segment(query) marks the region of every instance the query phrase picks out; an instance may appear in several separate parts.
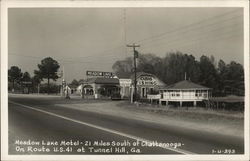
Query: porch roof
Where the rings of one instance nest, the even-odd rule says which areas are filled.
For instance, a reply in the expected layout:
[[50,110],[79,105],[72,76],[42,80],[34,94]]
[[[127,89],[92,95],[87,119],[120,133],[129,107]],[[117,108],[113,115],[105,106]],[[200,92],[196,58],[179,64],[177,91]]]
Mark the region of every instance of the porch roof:
[[90,83],[103,84],[110,84],[119,85],[119,79],[115,78],[103,78],[99,77],[101,78],[91,78],[86,81],[86,83]]
[[181,81],[171,85],[167,86],[163,88],[160,89],[163,90],[183,90],[196,89],[200,89],[207,90],[212,89],[192,82],[187,80],[183,80],[185,81]]

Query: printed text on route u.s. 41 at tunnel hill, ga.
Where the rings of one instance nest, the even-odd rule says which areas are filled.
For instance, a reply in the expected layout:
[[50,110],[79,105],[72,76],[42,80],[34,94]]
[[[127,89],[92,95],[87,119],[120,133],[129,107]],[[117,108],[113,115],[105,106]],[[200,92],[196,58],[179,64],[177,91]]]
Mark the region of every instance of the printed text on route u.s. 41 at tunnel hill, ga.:
[[35,140],[16,140],[15,143],[15,151],[19,154],[53,154],[60,153],[65,154],[63,153],[71,154],[69,153],[77,154],[75,153],[97,154],[142,154],[143,152],[142,148],[146,147],[151,148],[159,147],[174,148],[178,148],[184,145],[185,144],[180,143],[164,142],[150,141],[152,142],[144,141],[132,141],[128,140],[116,141],[110,141],[96,140],[92,141],[88,140],[66,140],[54,141],[50,140],[48,141],[43,140],[39,141]]

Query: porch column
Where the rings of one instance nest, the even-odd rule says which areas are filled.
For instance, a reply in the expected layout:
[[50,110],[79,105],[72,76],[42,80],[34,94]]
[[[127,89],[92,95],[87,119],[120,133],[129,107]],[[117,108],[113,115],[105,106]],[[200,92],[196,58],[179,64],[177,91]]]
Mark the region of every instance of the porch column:
[[192,102],[194,103],[194,107],[198,106],[197,105],[197,101]]
[[180,101],[180,107],[182,107],[182,101]]

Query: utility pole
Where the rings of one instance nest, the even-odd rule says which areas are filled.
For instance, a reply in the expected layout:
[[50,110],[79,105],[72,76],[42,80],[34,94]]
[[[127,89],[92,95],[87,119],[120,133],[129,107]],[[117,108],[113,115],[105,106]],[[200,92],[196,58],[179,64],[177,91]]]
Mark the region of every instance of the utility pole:
[[64,91],[66,83],[65,78],[65,74],[64,67],[63,65],[62,76],[62,86],[61,90],[62,90],[61,96],[64,97],[65,95]]
[[136,58],[138,58],[138,53],[135,49],[136,47],[140,47],[140,45],[136,45],[134,42],[132,45],[127,45],[127,47],[132,47],[133,48],[134,56],[134,78],[135,76],[134,81],[134,94],[135,94],[133,102],[135,102],[137,99],[137,82],[136,67]]

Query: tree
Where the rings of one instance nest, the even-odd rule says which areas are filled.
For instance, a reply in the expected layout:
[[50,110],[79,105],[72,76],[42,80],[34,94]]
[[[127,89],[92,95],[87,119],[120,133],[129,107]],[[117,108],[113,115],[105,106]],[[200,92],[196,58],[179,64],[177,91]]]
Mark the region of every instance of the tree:
[[[161,80],[168,84],[170,84],[175,83],[179,81],[184,80],[185,73],[187,74],[188,78],[189,79],[195,82],[199,82],[200,72],[199,65],[195,58],[191,55],[184,54],[180,52],[176,52],[174,53],[169,53],[163,58],[158,57],[153,54],[139,54],[139,56],[137,62],[137,71],[139,72],[143,72],[150,73],[155,75]],[[133,62],[132,58],[128,58],[126,59],[121,61],[117,61],[113,66],[113,70],[114,70],[118,77],[123,74],[124,75],[130,76],[132,74]]]
[[230,94],[235,94],[244,95],[244,69],[242,65],[238,63],[234,62],[236,61],[232,61],[226,66],[225,77],[225,81],[224,83],[227,90]]
[[71,86],[75,87],[75,88],[79,86],[79,82],[75,79],[71,81],[73,82],[70,83]]
[[83,79],[79,79],[79,82],[78,80],[79,85],[84,83],[86,81]]
[[43,80],[44,78],[47,79],[47,92],[49,95],[50,79],[51,79],[55,81],[59,78],[57,74],[57,72],[60,67],[60,66],[57,61],[50,57],[46,57],[48,58],[44,58],[41,62],[41,64],[38,64],[39,71],[35,70],[35,74],[37,75]]
[[226,64],[223,60],[219,60],[218,65],[218,73],[220,74],[224,74],[226,70]]
[[200,83],[205,86],[212,88],[214,92],[218,92],[218,78],[219,80],[218,74],[216,68],[211,60],[211,59],[204,55],[200,57],[200,66],[201,72],[200,79]]
[[186,54],[182,54],[184,53],[177,51],[179,52],[172,53],[168,53],[164,59],[163,57],[163,63],[161,71],[162,71],[161,78],[165,83],[169,84],[176,83],[176,82],[184,80],[185,76],[185,72],[188,80],[189,79],[193,81],[194,82],[198,82],[200,75],[200,70],[198,62],[195,60],[194,56]]
[[19,82],[22,77],[22,73],[20,68],[16,66],[12,66],[8,71],[8,81],[12,82],[12,89],[14,92],[14,86],[15,82]]
[[120,77],[130,77],[132,73],[133,68],[134,68],[133,64],[133,60],[132,57],[129,57],[124,60],[118,61],[117,61],[113,64],[112,68],[117,76]]
[[218,88],[220,91],[220,95],[224,95],[225,91],[225,84],[226,76],[227,68],[226,64],[223,60],[219,60],[218,65],[217,71],[219,80],[218,81]]
[[217,63],[215,58],[212,54],[209,59],[210,59],[210,62],[214,65],[215,69],[217,67]]
[[152,54],[139,54],[137,71],[140,71],[153,74],[158,75],[160,70],[157,70],[159,64],[161,64],[162,59]]
[[41,77],[40,79],[39,75],[35,74],[32,78],[33,89],[34,87],[35,89],[37,85],[37,92],[40,93],[40,89]]
[[28,72],[24,72],[21,79],[22,82],[27,82],[31,81],[31,77],[29,73]]
[[35,74],[32,78],[32,81],[34,85],[36,85],[40,84],[42,79],[38,76],[40,75]]
[[[139,56],[137,59],[137,71],[140,72],[144,72],[154,74],[158,76],[159,72],[160,74],[161,69],[159,68],[161,64],[161,58],[158,57],[152,54],[139,54]],[[117,76],[120,77],[129,77],[133,74],[134,70],[134,61],[132,57],[128,57],[124,60],[116,61],[112,67],[112,68]]]

